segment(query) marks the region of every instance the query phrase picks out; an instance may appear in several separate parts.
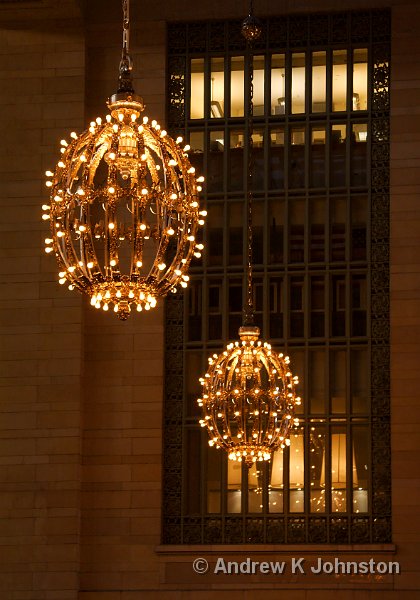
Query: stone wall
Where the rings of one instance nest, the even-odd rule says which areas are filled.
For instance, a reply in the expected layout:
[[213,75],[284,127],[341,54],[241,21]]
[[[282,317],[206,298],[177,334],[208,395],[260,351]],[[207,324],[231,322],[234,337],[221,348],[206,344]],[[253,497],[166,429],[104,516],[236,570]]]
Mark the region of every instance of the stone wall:
[[0,386],[0,597],[5,599],[76,599],[79,587],[80,540],[80,493],[82,333],[81,298],[57,285],[55,263],[43,252],[44,238],[48,236],[48,223],[41,221],[41,205],[48,201],[43,172],[54,165],[59,141],[65,131],[82,128],[84,120],[84,72],[85,50],[81,19],[71,3],[63,2],[40,8],[26,20],[9,6],[4,14],[0,10],[0,94],[2,135],[0,149],[1,245]]

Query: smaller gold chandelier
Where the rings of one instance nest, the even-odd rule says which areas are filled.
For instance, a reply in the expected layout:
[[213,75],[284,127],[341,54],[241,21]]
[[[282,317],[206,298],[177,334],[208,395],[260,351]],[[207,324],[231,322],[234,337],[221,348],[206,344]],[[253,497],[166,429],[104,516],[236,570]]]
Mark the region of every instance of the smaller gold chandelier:
[[131,73],[132,63],[129,53],[129,0],[124,0],[123,52],[120,67],[118,92],[108,100],[109,113],[103,121],[100,117],[90,123],[90,128],[79,136],[74,131],[69,141],[61,140],[61,159],[53,172],[47,171],[47,187],[51,189],[50,205],[43,205],[43,219],[51,222],[51,236],[45,239],[46,253],[55,253],[59,266],[59,283],[89,295],[92,305],[105,311],[112,309],[121,320],[127,319],[133,305],[139,311],[156,307],[157,299],[188,285],[188,268],[193,257],[200,258],[203,247],[197,238],[198,228],[204,224],[205,211],[200,211],[198,199],[204,177],[196,177],[195,170],[188,160],[188,144],[181,148],[182,137],[174,141],[156,122],[140,116],[144,108],[143,99],[134,93]]
[[252,3],[250,3],[249,17],[243,22],[242,32],[248,42],[248,91],[249,120],[246,125],[248,150],[248,173],[246,191],[248,261],[246,274],[247,292],[247,301],[244,311],[244,324],[239,330],[239,341],[229,344],[224,352],[209,358],[209,369],[200,382],[203,388],[203,395],[197,401],[204,414],[199,424],[206,428],[209,436],[209,445],[224,449],[231,460],[244,461],[248,467],[257,461],[269,461],[273,452],[290,444],[289,433],[292,426],[299,424],[299,419],[294,416],[295,406],[301,403],[294,390],[299,379],[291,374],[289,357],[274,352],[270,344],[259,341],[260,329],[254,325],[252,277],[252,183],[253,163],[252,140],[253,118],[253,56],[250,50],[252,41],[261,35],[261,28],[252,13]]
[[257,461],[270,460],[273,451],[290,444],[289,429],[299,421],[294,416],[295,406],[302,402],[295,394],[295,386],[298,382],[298,378],[292,376],[289,365],[289,357],[274,352],[270,344],[259,341],[260,328],[253,326],[242,326],[239,331],[240,341],[229,344],[224,352],[209,358],[209,368],[205,376],[199,380],[203,387],[202,397],[198,399],[198,405],[203,408],[203,417],[200,421],[200,425],[207,428],[209,438],[209,445],[226,449],[230,460],[245,461],[248,466]]

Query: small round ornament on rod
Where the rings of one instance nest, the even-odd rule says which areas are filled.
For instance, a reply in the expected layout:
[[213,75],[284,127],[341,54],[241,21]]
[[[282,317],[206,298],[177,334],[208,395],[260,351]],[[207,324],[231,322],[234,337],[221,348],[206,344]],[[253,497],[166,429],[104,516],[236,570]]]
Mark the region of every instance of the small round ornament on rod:
[[105,311],[112,310],[122,320],[127,319],[132,309],[149,310],[155,306],[158,299],[188,286],[190,260],[200,257],[203,247],[198,238],[198,230],[204,223],[205,211],[200,209],[199,196],[204,178],[197,175],[188,158],[189,146],[180,138],[173,140],[157,122],[142,115],[144,108],[143,99],[134,93],[132,77],[132,60],[129,53],[129,0],[123,0],[123,45],[119,71],[118,91],[107,101],[109,112],[104,119],[98,117],[81,136],[73,132],[68,140],[61,140],[61,159],[53,172],[48,170],[46,184],[51,193],[49,205],[43,205],[43,220],[50,220],[51,236],[45,239],[46,252],[55,254],[59,267],[59,282],[88,295],[92,305]]

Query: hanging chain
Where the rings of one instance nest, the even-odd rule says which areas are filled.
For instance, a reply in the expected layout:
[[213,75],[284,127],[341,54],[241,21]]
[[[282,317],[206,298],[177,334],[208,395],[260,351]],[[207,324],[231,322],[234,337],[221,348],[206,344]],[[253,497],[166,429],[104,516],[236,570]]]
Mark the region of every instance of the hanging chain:
[[129,53],[130,41],[130,0],[122,0],[123,20],[123,35],[122,54],[119,69],[119,87],[118,92],[125,92],[134,93],[131,75],[132,67],[132,60]]
[[252,277],[252,250],[253,242],[252,219],[253,187],[253,171],[254,167],[253,144],[253,84],[254,74],[253,51],[253,41],[259,38],[262,32],[261,22],[253,16],[253,0],[249,0],[249,14],[242,24],[242,33],[247,42],[247,49],[246,53],[248,61],[248,84],[247,88],[248,92],[247,102],[246,139],[245,149],[247,150],[247,167],[246,188],[245,192],[246,198],[247,228],[247,263],[246,284],[247,288],[246,299],[244,310],[244,326],[253,326],[254,322],[253,288]]
[[254,76],[253,59],[252,42],[249,40],[247,44],[248,62],[248,121],[247,128],[248,162],[247,169],[248,167],[246,190],[247,233],[247,294],[246,305],[244,313],[244,325],[253,325],[254,321],[253,288],[252,276],[253,278],[252,259],[253,238],[252,223],[253,181],[253,170],[254,166],[253,151],[253,80]]
[[129,55],[129,46],[130,24],[130,5],[129,0],[123,0],[122,7],[123,5],[123,55]]

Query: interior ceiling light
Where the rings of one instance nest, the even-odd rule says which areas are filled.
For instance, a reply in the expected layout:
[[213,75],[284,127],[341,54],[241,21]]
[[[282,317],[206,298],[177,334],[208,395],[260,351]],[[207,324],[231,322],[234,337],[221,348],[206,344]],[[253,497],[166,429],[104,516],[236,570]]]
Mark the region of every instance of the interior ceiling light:
[[129,53],[129,0],[123,0],[123,42],[118,91],[107,102],[110,112],[103,121],[99,116],[83,134],[71,133],[70,139],[61,141],[61,158],[53,172],[48,170],[46,185],[51,190],[50,205],[43,205],[43,219],[51,222],[51,236],[45,239],[45,251],[56,255],[59,267],[59,282],[88,295],[92,305],[105,311],[112,309],[121,320],[127,319],[133,306],[139,311],[148,310],[156,305],[157,299],[188,285],[188,269],[193,256],[200,258],[203,247],[197,238],[198,227],[203,225],[206,212],[199,208],[198,194],[204,178],[198,177],[188,158],[189,145],[182,146],[182,137],[174,141],[158,123],[141,116],[144,106],[142,98],[134,93],[132,77],[132,60]]
[[244,461],[248,467],[257,461],[270,460],[273,452],[290,444],[289,434],[293,425],[298,425],[299,421],[294,415],[295,406],[301,403],[294,390],[299,379],[291,373],[288,357],[274,351],[269,343],[259,341],[260,330],[254,323],[252,284],[252,183],[253,161],[252,143],[253,125],[253,64],[252,43],[261,33],[261,27],[252,13],[251,3],[249,15],[242,24],[242,32],[247,41],[249,64],[249,116],[246,122],[249,164],[246,190],[248,237],[247,296],[243,325],[239,330],[239,341],[229,344],[224,352],[210,356],[208,372],[199,380],[202,385],[202,397],[197,400],[202,410],[201,426],[206,428],[209,436],[209,445],[224,449],[231,460]]

